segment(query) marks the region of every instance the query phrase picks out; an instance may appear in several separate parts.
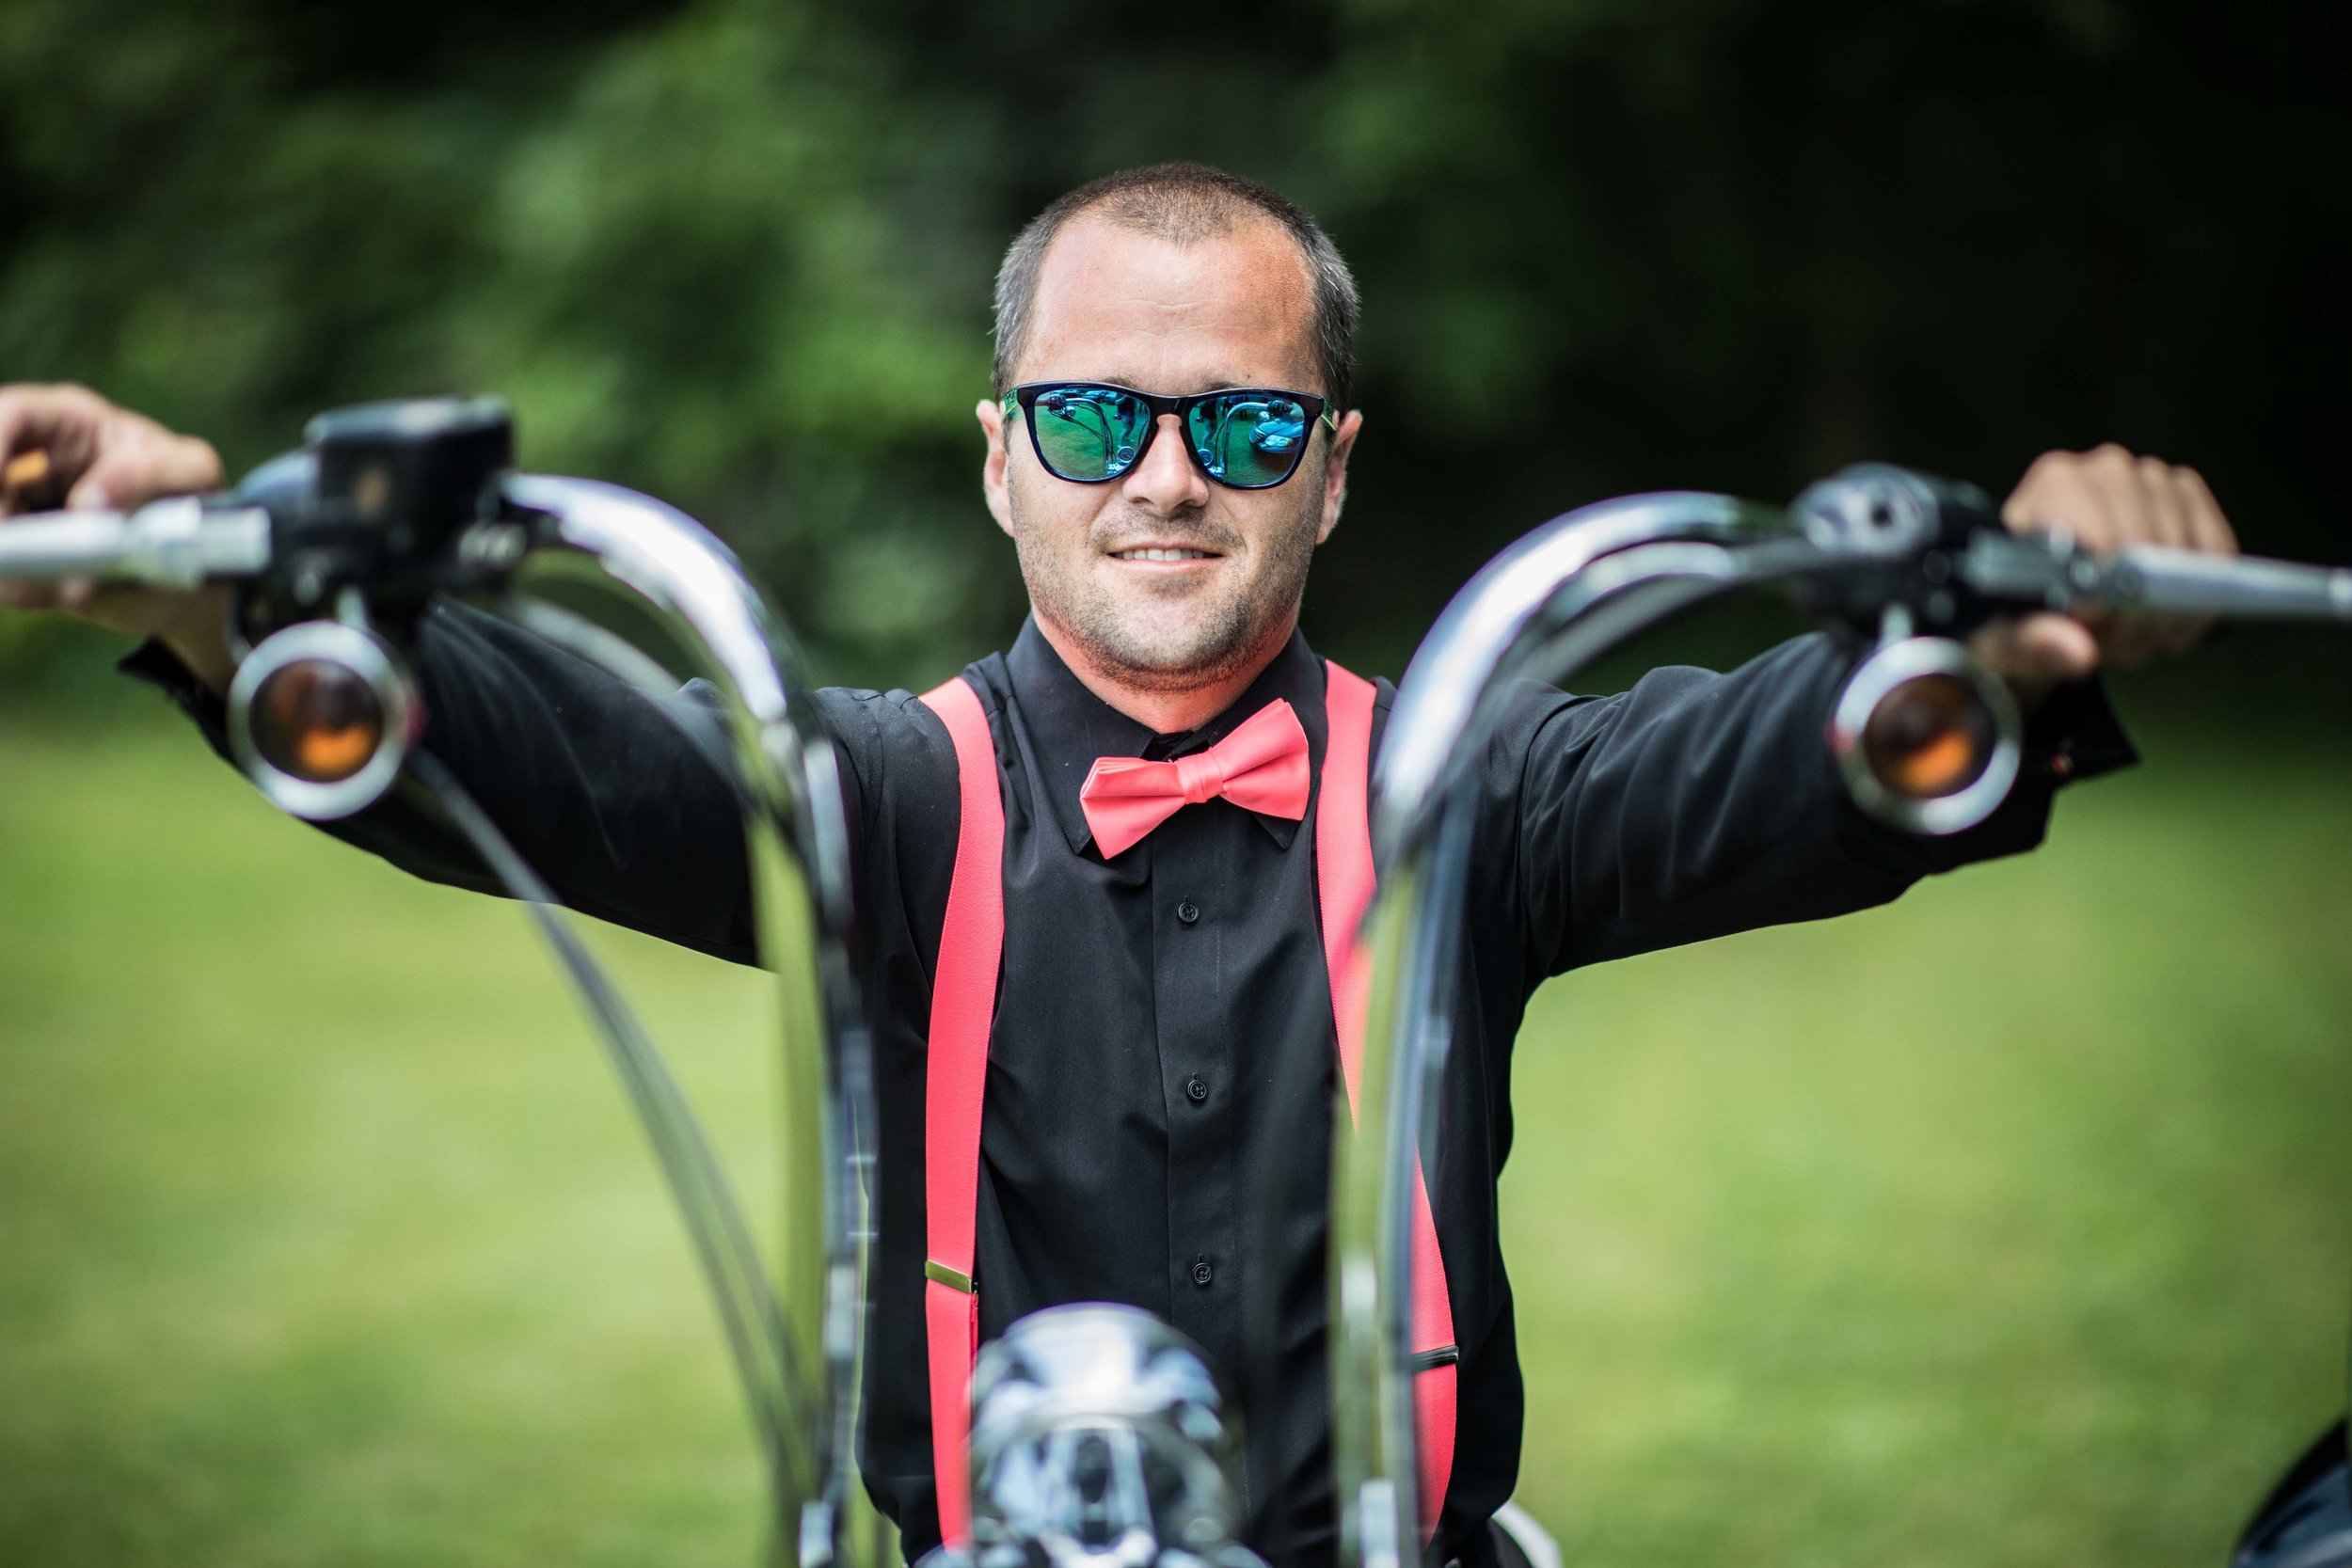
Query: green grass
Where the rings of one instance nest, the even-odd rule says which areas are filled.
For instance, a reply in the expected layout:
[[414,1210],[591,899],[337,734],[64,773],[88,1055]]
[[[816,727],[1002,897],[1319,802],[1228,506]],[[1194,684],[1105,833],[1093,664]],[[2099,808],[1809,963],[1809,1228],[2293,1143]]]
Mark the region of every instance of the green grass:
[[[2343,1401],[2352,1245],[2352,797],[2342,758],[2294,755],[2240,775],[2221,751],[2174,744],[2149,768],[2070,799],[2049,851],[1923,887],[1888,911],[1633,961],[1568,979],[1538,1000],[1518,1060],[1519,1140],[1503,1195],[1532,1400],[1523,1495],[1581,1563],[2217,1564],[2255,1495]],[[19,722],[0,741],[0,1563],[748,1563],[761,1537],[752,1448],[688,1256],[616,1089],[512,909],[423,886],[278,818],[181,731],[131,730],[101,742]],[[759,1194],[768,1083],[755,1037],[767,997],[757,975],[606,932],[611,953]]]

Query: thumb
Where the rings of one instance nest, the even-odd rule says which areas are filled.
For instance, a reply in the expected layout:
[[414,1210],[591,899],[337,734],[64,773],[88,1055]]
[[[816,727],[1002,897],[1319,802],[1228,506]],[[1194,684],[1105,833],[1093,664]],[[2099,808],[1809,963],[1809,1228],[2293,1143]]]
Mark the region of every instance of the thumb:
[[1971,638],[1971,652],[1989,671],[2015,686],[2042,686],[2083,679],[2097,672],[2100,660],[2099,643],[2090,629],[2068,616],[2046,611],[1996,619]]

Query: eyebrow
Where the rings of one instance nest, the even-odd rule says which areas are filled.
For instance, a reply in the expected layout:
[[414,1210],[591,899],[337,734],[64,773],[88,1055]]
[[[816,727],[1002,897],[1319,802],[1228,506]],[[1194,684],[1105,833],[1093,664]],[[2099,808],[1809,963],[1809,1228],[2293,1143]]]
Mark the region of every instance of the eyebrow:
[[[1292,390],[1278,381],[1241,381],[1220,378],[1210,380],[1196,387],[1191,393],[1168,393],[1160,395],[1182,396],[1240,388],[1274,390]],[[1136,380],[1115,374],[1037,378],[1042,380],[1072,382],[1089,382],[1120,387],[1140,391],[1153,390]]]

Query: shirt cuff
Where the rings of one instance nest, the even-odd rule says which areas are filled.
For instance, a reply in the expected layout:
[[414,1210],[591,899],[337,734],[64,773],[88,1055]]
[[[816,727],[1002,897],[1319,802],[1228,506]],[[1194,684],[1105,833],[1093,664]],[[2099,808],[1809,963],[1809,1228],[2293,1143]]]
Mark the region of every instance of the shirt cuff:
[[162,691],[199,729],[214,751],[225,760],[233,760],[228,741],[225,701],[192,672],[161,640],[150,637],[115,665],[119,673]]
[[2021,741],[2020,784],[2040,781],[2054,788],[2074,780],[2090,778],[2134,765],[2139,758],[2112,706],[2103,680],[2095,676],[2056,687],[2027,721]]

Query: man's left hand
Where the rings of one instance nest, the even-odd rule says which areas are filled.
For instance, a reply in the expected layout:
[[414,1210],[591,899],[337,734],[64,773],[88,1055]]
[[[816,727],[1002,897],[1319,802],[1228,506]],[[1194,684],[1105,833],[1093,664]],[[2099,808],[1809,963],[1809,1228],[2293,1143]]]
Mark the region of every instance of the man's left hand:
[[[2085,452],[2051,451],[2035,460],[2003,507],[2003,520],[2011,531],[2063,531],[2098,554],[2135,546],[2159,546],[2222,555],[2237,553],[2235,535],[2205,482],[2194,469],[2131,453],[2112,442]],[[1971,638],[1971,649],[1985,666],[2007,681],[2030,709],[2057,684],[2089,677],[2106,662],[2131,668],[2159,655],[2185,651],[2205,632],[2207,619],[2085,610],[2077,615],[2040,612],[1999,618]]]

